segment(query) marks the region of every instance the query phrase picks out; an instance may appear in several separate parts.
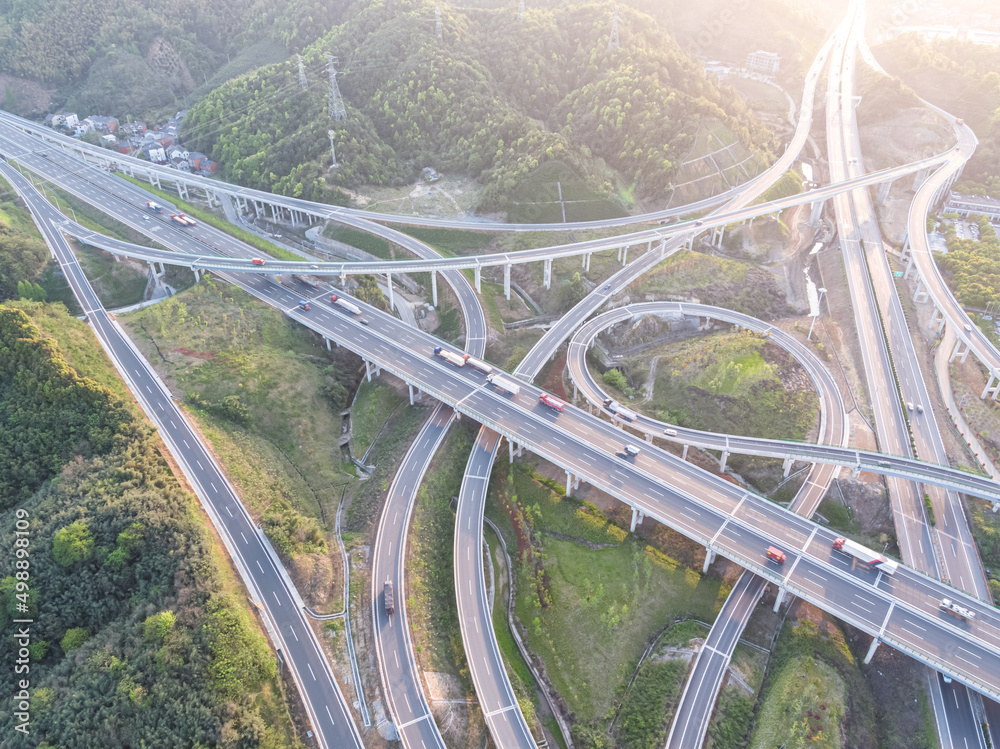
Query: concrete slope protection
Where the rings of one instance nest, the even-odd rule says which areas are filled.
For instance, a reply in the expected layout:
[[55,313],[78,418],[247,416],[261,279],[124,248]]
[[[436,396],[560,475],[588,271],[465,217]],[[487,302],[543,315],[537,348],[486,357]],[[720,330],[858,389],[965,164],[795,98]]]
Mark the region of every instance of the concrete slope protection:
[[220,534],[242,578],[260,611],[280,658],[293,674],[321,747],[363,747],[358,730],[313,630],[305,619],[297,592],[289,587],[281,570],[276,568],[261,530],[255,525],[226,478],[202,444],[156,374],[106,312],[83,273],[64,237],[52,227],[62,216],[30,186],[20,174],[6,163],[0,163],[0,171],[26,202],[99,340],[148,417],[153,421]]

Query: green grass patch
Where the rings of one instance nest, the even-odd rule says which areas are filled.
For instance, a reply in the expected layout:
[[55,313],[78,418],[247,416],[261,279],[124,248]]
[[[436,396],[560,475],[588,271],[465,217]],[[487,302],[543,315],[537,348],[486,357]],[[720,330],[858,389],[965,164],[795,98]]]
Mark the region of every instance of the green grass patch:
[[754,713],[754,701],[734,687],[727,686],[722,689],[719,696],[716,711],[709,725],[706,735],[705,749],[744,749],[747,744],[747,735],[752,724]]
[[370,382],[364,379],[359,386],[351,413],[352,451],[359,460],[370,447],[394,410],[405,400],[396,389],[375,378]]
[[476,254],[490,246],[498,235],[494,233],[429,227],[418,227],[399,225],[394,228],[419,240],[432,247],[445,256],[456,256]]
[[544,163],[533,172],[521,180],[512,194],[516,196],[516,202],[508,209],[508,221],[515,223],[558,223],[563,221],[563,212],[559,200],[566,201],[566,221],[621,217],[625,214],[621,207],[591,187],[564,163],[552,160]]
[[134,178],[122,173],[116,172],[116,176],[126,180],[151,193],[177,206],[180,211],[216,228],[277,259],[304,262],[303,258],[259,236],[232,224],[228,220],[181,199],[175,195],[154,187],[147,182]]
[[[804,439],[817,420],[818,404],[814,391],[785,390],[782,379],[783,371],[798,366],[788,354],[761,337],[747,331],[716,334],[672,344],[656,350],[659,355],[652,401],[631,403],[630,405],[665,421],[687,427],[719,432],[775,438]],[[648,358],[653,352],[645,351],[641,356],[622,359],[619,363],[626,374],[634,372],[633,378],[641,378],[648,369]]]
[[[563,497],[556,482],[541,479],[518,463],[511,472],[502,461],[494,471],[492,498],[515,525],[518,547],[516,613],[527,629],[528,647],[543,660],[549,678],[581,724],[602,721],[605,727],[615,703],[616,691],[624,688],[650,638],[662,628],[665,621],[692,616],[711,622],[728,592],[728,586],[716,578],[705,577],[666,554],[639,541],[593,508]],[[530,549],[523,541],[529,533],[535,536]]]
[[802,185],[803,177],[796,170],[791,170],[786,173],[760,196],[754,203],[755,205],[769,202],[792,196],[802,192]]
[[843,746],[873,746],[875,728],[874,703],[871,692],[838,626],[825,617],[817,621],[803,619],[786,621],[772,655],[750,744],[753,749],[772,749],[783,744],[789,749],[801,749],[808,746],[838,749]]
[[114,257],[105,251],[83,245],[78,247],[76,254],[82,269],[99,297],[106,308],[113,309],[142,302],[148,279],[148,274],[137,269],[132,263],[115,261]]
[[462,329],[460,309],[441,298],[442,303],[438,308],[439,323],[438,327],[433,331],[436,336],[446,341],[453,341],[459,337],[462,333]]
[[463,424],[455,423],[435,457],[420,489],[414,511],[409,540],[410,549],[407,567],[407,615],[420,662],[425,669],[461,675],[467,692],[473,691],[468,676],[458,619],[454,590],[453,547],[455,516],[450,500],[458,494],[473,440]]
[[62,303],[71,315],[82,315],[82,310],[63,272],[56,262],[50,259],[38,281],[45,291],[47,302]]
[[338,377],[350,383],[355,372],[345,363],[340,370],[307,330],[235,287],[214,283],[209,276],[191,289],[153,306],[118,317],[136,343],[174,392],[180,394],[219,457],[252,514],[265,517],[279,537],[298,528],[308,536],[313,525],[298,521],[296,515],[322,520],[333,516],[347,477],[341,470],[341,457],[334,435],[340,434],[340,407],[330,399],[345,396]]
[[361,250],[381,259],[388,260],[393,260],[393,244],[381,237],[349,227],[331,223],[326,226],[323,232],[323,236],[329,239],[343,243]]

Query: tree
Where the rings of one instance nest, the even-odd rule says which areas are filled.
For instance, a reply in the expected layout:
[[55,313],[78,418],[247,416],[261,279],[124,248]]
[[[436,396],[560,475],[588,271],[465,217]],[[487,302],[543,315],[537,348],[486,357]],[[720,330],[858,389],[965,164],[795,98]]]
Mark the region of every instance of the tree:
[[602,380],[607,384],[622,392],[628,387],[626,378],[619,369],[608,369],[602,376]]
[[66,654],[81,646],[91,638],[91,632],[85,628],[73,628],[68,630],[60,642],[60,646]]
[[173,611],[167,610],[152,615],[145,620],[143,630],[144,638],[149,642],[161,642],[173,629],[176,622],[176,616]]
[[93,552],[94,540],[86,520],[81,519],[61,529],[55,533],[53,544],[53,556],[56,562],[65,568],[89,558]]

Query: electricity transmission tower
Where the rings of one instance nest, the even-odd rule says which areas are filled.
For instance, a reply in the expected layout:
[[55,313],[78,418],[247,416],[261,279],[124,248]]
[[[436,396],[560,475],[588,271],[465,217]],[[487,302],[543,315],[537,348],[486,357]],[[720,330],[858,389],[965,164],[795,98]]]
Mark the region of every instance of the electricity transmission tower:
[[524,18],[525,12],[525,4],[524,0],[519,0],[518,3],[517,20],[521,22]]
[[346,118],[346,109],[336,81],[336,72],[335,68],[336,58],[331,55],[325,55],[328,61],[329,82],[330,88],[329,92],[328,113],[331,119],[338,121]]
[[442,36],[442,32],[441,9],[439,4],[435,6],[436,28],[436,36],[441,39]]
[[297,57],[298,61],[299,83],[303,89],[307,89],[308,85],[304,69],[303,61],[300,53]]
[[608,44],[608,50],[619,48],[618,14],[618,7],[616,2],[614,8],[613,21]]

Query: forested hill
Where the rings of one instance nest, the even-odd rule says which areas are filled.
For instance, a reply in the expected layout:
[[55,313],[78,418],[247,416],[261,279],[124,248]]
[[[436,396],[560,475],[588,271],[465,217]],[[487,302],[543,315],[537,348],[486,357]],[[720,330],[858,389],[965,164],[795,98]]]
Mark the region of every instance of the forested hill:
[[875,54],[889,73],[896,75],[926,100],[965,120],[978,136],[979,144],[973,157],[963,172],[963,180],[977,184],[967,185],[970,191],[987,192],[1000,198],[1000,47],[950,39],[932,43],[911,32],[877,47]]
[[[0,72],[60,88],[55,101],[81,110],[81,116],[97,113],[119,117],[149,118],[160,108],[180,109],[185,97],[245,50],[253,51],[259,43],[270,40],[282,56],[315,40],[337,20],[347,0],[173,0],[157,3],[141,0],[0,0]],[[3,107],[30,115],[26,102],[19,103],[8,87]]]
[[[181,490],[158,451],[156,439],[131,406],[94,380],[80,377],[22,310],[0,305],[0,533],[0,667],[0,694],[11,703],[20,678],[30,680],[29,735],[13,730],[17,720],[12,708],[0,713],[3,747],[127,747],[294,746],[285,735],[284,708],[276,694],[274,658],[247,613],[246,603],[225,572],[192,496]],[[110,362],[93,363],[95,342],[81,323],[50,307],[44,310],[60,328],[88,340],[79,358],[113,378]],[[30,671],[15,671],[18,649],[13,638],[15,618],[30,618]],[[39,304],[21,302],[25,309],[43,309]],[[27,573],[29,593],[21,591]],[[267,726],[260,712],[270,710]]]
[[[712,118],[722,120],[738,139],[768,159],[777,147],[773,137],[746,109],[738,95],[704,76],[699,62],[691,58],[648,17],[619,5],[619,48],[608,49],[612,5],[592,4],[549,10],[530,9],[520,23],[513,9],[461,9],[442,3],[442,37],[435,36],[435,4],[426,0],[368,0],[349,9],[346,19],[304,53],[307,70],[322,71],[324,53],[339,55],[339,83],[347,108],[347,119],[333,123],[327,116],[326,82],[318,75],[302,90],[294,62],[270,66],[224,85],[191,109],[185,121],[185,142],[220,161],[227,177],[242,183],[318,200],[337,201],[335,187],[407,180],[426,165],[483,179],[482,210],[505,209],[524,177],[546,160],[563,160],[598,189],[609,193],[635,185],[639,196],[666,196],[677,168],[694,143],[700,124]],[[339,169],[331,173],[327,129],[334,128]]]

